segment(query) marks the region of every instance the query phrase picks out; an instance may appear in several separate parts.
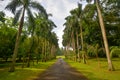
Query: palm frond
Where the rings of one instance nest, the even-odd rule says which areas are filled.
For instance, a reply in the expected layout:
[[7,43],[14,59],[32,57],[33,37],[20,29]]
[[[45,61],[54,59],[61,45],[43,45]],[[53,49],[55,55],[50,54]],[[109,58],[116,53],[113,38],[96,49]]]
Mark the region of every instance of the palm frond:
[[111,48],[110,55],[112,57],[116,57],[114,56],[119,57],[120,57],[120,48],[116,46],[112,46]]
[[18,7],[22,5],[20,4],[22,4],[20,0],[11,0],[11,2],[4,8],[8,10],[9,10],[14,14],[15,14],[17,6]]
[[31,26],[33,30],[35,26],[34,15],[33,17],[32,13],[29,8],[27,8],[27,12],[30,25],[30,28]]
[[5,22],[5,18],[3,17],[5,17],[5,13],[2,11],[0,11],[0,20],[1,22]]
[[53,15],[50,13],[47,15],[52,17]]
[[49,20],[49,24],[54,27],[57,27],[55,23],[51,20]]
[[78,3],[78,7],[77,12],[78,10],[78,16],[80,17],[82,14],[82,4]]
[[48,16],[45,9],[44,8],[41,4],[37,2],[32,2],[31,0],[30,7],[39,11],[41,12],[39,13],[42,13],[47,16]]
[[22,13],[22,8],[20,8],[17,12],[14,17],[13,22],[12,24],[15,25],[18,21],[20,17],[21,11]]
[[93,1],[91,0],[85,0],[89,3]]

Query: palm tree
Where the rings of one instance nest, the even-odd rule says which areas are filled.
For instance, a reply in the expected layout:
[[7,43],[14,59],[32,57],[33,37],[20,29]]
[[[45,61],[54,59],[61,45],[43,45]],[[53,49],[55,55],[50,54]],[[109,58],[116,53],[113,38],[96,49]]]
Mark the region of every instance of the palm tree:
[[71,15],[67,17],[66,18],[66,24],[65,22],[66,29],[65,27],[66,31],[65,29],[66,34],[65,34],[67,42],[67,45],[66,46],[70,45],[73,49],[74,57],[72,58],[76,61],[77,61],[77,57],[75,51],[76,53],[75,42],[75,27],[74,29],[75,25],[75,22],[76,24],[75,19],[76,18],[72,15],[72,11],[71,14]]
[[46,61],[48,58],[49,54],[47,53],[51,52],[48,50],[50,50],[50,46],[51,42],[54,42],[52,41],[51,40],[52,36],[52,32],[51,34],[53,28],[56,27],[57,27],[52,20],[51,21],[48,17],[52,15],[45,16],[42,14],[36,14],[36,16],[35,20],[37,25],[36,25],[34,34],[39,38],[40,37],[42,37],[44,39],[42,43],[43,43],[42,50],[42,61]]
[[[83,35],[83,31],[82,18],[83,11],[82,10],[82,5],[80,4],[78,4],[78,12],[77,10],[78,14],[77,17],[78,15],[78,19],[79,23],[78,21],[80,27],[80,31],[81,43],[82,51],[84,51],[84,44]],[[85,55],[85,54],[84,52],[82,56],[83,58],[83,63],[86,64]]]
[[101,2],[98,0],[85,0],[89,3],[92,1],[94,1],[95,4],[97,9],[98,16],[101,29],[103,39],[106,53],[108,62],[108,70],[110,71],[114,71],[115,70],[113,66],[112,62],[110,58],[110,53],[109,49],[108,42],[106,35],[106,32],[103,19],[102,15],[99,4]]
[[[39,3],[35,2],[34,2],[31,0],[12,0],[6,7],[6,9],[10,11],[14,14],[15,14],[14,21],[13,22],[15,25],[18,21],[20,19],[18,32],[16,38],[15,46],[12,59],[12,64],[9,71],[12,72],[14,72],[15,68],[15,64],[18,51],[19,44],[20,38],[21,35],[24,22],[25,11],[27,10],[27,15],[28,13],[29,19],[32,23],[34,19],[31,11],[31,8],[38,10],[43,13],[45,14],[46,13],[44,9]],[[18,9],[20,10],[17,10]]]
[[[83,21],[84,21],[83,17],[83,13],[85,13],[82,9],[82,4],[78,3],[78,8],[75,8],[75,9],[71,11],[72,16],[75,16],[73,17],[77,20],[75,20],[76,24],[74,28],[76,27],[75,33],[76,31],[76,37],[79,35],[77,34],[80,34],[81,46],[81,50],[84,52],[84,42],[83,38],[84,40],[83,35]],[[76,38],[76,42],[77,46],[76,44],[78,51],[77,49],[78,55],[78,60],[80,60],[79,49],[79,45],[78,40],[79,42],[78,38],[77,38]],[[85,63],[86,65],[85,54],[85,53],[82,54],[83,59],[83,63]],[[80,31],[77,30],[81,29],[80,30]]]
[[95,0],[96,5],[98,14],[99,21],[100,25],[103,38],[105,48],[106,52],[106,54],[108,62],[108,70],[111,71],[115,70],[113,66],[112,62],[110,58],[110,53],[109,49],[108,42],[106,35],[106,32],[103,19],[102,14],[100,9],[98,0]]

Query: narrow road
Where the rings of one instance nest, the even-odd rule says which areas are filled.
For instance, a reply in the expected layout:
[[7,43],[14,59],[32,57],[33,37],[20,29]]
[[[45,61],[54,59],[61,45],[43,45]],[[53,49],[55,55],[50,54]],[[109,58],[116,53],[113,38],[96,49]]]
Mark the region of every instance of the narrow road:
[[44,72],[39,76],[38,77],[37,79],[33,79],[36,80],[89,80],[79,72],[72,68],[65,62],[64,63],[63,59],[58,59],[58,61],[52,66],[47,70]]

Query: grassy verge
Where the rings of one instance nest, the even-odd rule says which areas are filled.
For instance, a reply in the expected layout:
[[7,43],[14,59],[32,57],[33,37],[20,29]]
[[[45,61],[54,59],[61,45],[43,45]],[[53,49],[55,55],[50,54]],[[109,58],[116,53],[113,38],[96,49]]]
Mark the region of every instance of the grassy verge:
[[38,74],[39,74],[45,70],[55,62],[57,60],[51,60],[53,61],[43,62],[39,62],[39,64],[34,64],[34,67],[31,63],[31,67],[29,68],[23,68],[23,70],[19,64],[17,64],[16,71],[11,73],[9,72],[8,71],[8,67],[4,67],[0,68],[0,80],[31,80],[35,78],[37,78]]
[[68,60],[65,61],[69,63],[67,64],[69,64],[73,67],[75,68],[88,78],[90,80],[120,80],[120,59],[113,59],[113,64],[115,67],[116,71],[108,71],[107,68],[107,60],[105,59],[100,59],[100,63],[99,65],[96,59],[90,59],[89,61],[88,59],[88,64],[86,64],[75,62]]
[[63,58],[64,60],[65,56],[61,55],[62,56],[56,56],[57,60],[59,58]]

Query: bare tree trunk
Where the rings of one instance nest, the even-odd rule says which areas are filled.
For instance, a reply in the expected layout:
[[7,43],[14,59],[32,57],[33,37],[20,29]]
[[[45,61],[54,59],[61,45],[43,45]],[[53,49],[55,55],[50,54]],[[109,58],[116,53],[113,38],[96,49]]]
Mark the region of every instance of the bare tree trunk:
[[104,24],[103,19],[100,8],[99,9],[99,5],[98,0],[96,0],[96,5],[98,14],[99,20],[100,25],[103,38],[105,49],[108,62],[108,70],[110,71],[114,71],[115,70],[113,66],[112,62],[110,58],[110,54],[109,50],[108,41],[106,35],[105,27]]
[[22,31],[24,21],[24,17],[25,9],[24,7],[22,15],[20,22],[19,28],[17,33],[15,45],[14,52],[12,58],[12,62],[11,66],[9,70],[9,72],[14,72],[15,71],[15,67],[16,59],[18,51],[19,46],[20,38]]

